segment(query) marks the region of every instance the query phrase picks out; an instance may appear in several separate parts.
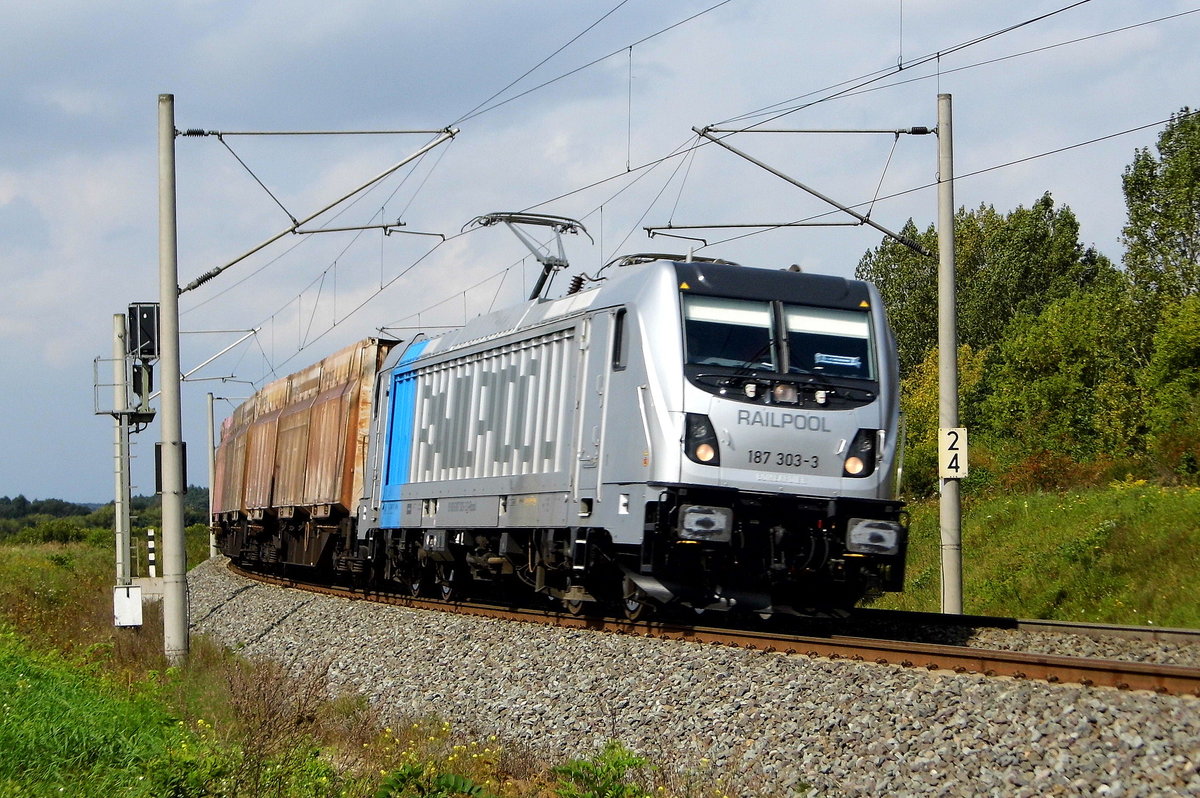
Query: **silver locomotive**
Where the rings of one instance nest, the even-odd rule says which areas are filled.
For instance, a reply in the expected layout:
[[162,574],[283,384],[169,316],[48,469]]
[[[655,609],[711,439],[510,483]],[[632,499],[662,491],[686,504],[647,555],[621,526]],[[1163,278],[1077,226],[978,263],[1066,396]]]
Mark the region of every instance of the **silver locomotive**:
[[[294,374],[271,402],[256,398],[227,421],[220,450],[216,526],[226,553],[243,561],[297,565],[378,585],[448,598],[485,592],[544,594],[576,613],[604,605],[635,619],[663,605],[769,613],[850,606],[869,593],[902,589],[907,539],[904,505],[895,498],[899,410],[895,345],[877,290],[858,280],[651,254],[624,258],[591,288],[481,316],[455,331],[400,343],[368,341],[352,347],[341,383],[318,376],[306,400]],[[326,499],[261,500],[250,508],[255,468],[269,477],[272,494],[282,495],[284,464],[307,459],[311,469],[338,475]],[[316,408],[319,387],[328,384],[325,395],[346,397],[337,445],[324,445],[313,414],[305,441],[286,445],[282,426],[298,400]],[[332,447],[343,464],[316,468],[315,459]],[[254,439],[274,440],[274,460]]]

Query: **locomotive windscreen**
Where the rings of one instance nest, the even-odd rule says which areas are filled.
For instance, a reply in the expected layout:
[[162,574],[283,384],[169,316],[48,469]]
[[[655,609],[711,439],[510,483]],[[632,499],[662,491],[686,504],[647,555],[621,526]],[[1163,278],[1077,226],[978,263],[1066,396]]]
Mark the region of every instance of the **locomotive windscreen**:
[[870,318],[866,311],[805,306],[775,302],[687,294],[682,299],[687,364],[802,375],[806,374],[872,380],[876,378]]
[[684,297],[684,315],[688,364],[715,365],[749,369],[760,368],[775,370],[772,342],[772,314],[769,302],[732,299],[693,295]]
[[851,378],[874,379],[874,360],[872,353],[869,315],[863,311],[791,306],[783,306],[787,332],[789,373],[816,374]]

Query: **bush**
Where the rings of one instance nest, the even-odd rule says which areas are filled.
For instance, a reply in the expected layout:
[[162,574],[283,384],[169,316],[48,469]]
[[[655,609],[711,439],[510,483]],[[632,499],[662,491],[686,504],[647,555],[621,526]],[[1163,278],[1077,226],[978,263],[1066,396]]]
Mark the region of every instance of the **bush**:
[[589,760],[574,760],[553,768],[553,773],[567,780],[560,782],[557,792],[561,798],[649,798],[650,793],[643,785],[636,782],[630,772],[640,770],[646,766],[647,760],[637,755],[616,740],[610,740],[599,753]]
[[78,519],[64,518],[55,518],[25,529],[13,536],[11,542],[19,544],[64,543],[70,543],[79,542],[87,538],[91,530],[85,528]]

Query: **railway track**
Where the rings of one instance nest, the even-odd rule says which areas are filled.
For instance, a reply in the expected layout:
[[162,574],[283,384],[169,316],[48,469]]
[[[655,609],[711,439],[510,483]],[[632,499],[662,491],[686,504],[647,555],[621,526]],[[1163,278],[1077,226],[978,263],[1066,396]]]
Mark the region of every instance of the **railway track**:
[[[858,661],[893,666],[1075,684],[1200,697],[1200,668],[985,649],[958,645],[833,634],[797,634],[768,630],[750,630],[659,621],[639,621],[576,615],[564,612],[459,601],[447,602],[389,593],[365,593],[347,588],[315,584],[242,570],[231,563],[229,567],[240,575],[264,583],[357,600],[367,600],[399,606],[628,635],[696,642],[777,653]],[[1200,633],[1189,630],[1143,630],[1138,628],[1056,622],[1027,621],[979,616],[954,616],[869,610],[852,612],[850,617],[883,625],[891,623],[1011,628],[1062,634],[1112,634],[1129,637],[1149,633],[1149,639],[1196,643]]]
[[1055,634],[1075,634],[1099,639],[1113,637],[1156,643],[1200,644],[1200,629],[1162,628],[1109,624],[967,615],[950,616],[938,613],[913,612],[892,610],[855,609],[847,616],[854,621],[878,624],[899,624],[910,626],[925,624],[945,626],[955,626],[967,629],[991,628]]

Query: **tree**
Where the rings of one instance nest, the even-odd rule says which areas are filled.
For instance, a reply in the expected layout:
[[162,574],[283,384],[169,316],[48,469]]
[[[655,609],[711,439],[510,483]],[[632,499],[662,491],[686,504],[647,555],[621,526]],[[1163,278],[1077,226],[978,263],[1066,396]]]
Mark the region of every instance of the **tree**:
[[1099,456],[1126,457],[1138,449],[1142,415],[1141,395],[1137,387],[1129,326],[1128,294],[1118,288],[1104,287],[1078,292],[1049,304],[1035,317],[1023,315],[1015,318],[996,352],[987,379],[989,395],[983,404],[982,425],[995,436],[1012,438],[1025,458],[1045,453],[1074,462],[1088,461]]
[[990,346],[1001,339],[1011,319],[1021,315],[1034,316],[1050,303],[1068,296],[1078,289],[1113,276],[1116,270],[1109,261],[1092,248],[1086,248],[1078,241],[1079,223],[1069,207],[1056,208],[1051,195],[1047,191],[1028,209],[1022,206],[1002,217],[990,206],[982,206],[974,213],[959,213],[956,219],[956,238],[964,243],[957,245],[960,341],[978,348]]
[[[885,237],[878,248],[864,254],[856,270],[856,277],[874,282],[881,293],[897,343],[901,376],[911,373],[921,362],[930,348],[936,344],[937,259],[921,255],[891,237]],[[937,235],[932,225],[922,234],[910,218],[900,233],[908,240],[916,241],[930,251],[937,252]]]
[[1200,472],[1200,295],[1193,295],[1167,306],[1156,333],[1151,361],[1140,375],[1142,386],[1150,400],[1147,416],[1150,436],[1150,449],[1160,467],[1178,477],[1194,480]]
[[[1036,316],[1049,302],[1066,297],[1080,288],[1099,283],[1114,283],[1119,279],[1114,265],[1092,248],[1085,248],[1078,241],[1079,224],[1068,206],[1056,208],[1048,192],[1027,209],[1022,206],[1004,216],[988,205],[971,211],[959,209],[955,221],[959,343],[983,351],[999,342],[1014,316]],[[916,254],[892,239],[885,239],[878,248],[865,254],[856,271],[858,278],[873,281],[881,292],[897,339],[902,375],[910,375],[936,344],[937,297],[936,260]],[[937,234],[932,226],[919,236],[911,219],[903,234],[920,241],[927,249],[936,250]]]
[[30,503],[24,496],[19,494],[15,497],[10,499],[8,496],[0,497],[0,518],[13,519],[21,518],[30,513]]
[[1200,293],[1200,114],[1185,107],[1171,118],[1156,143],[1157,156],[1146,147],[1136,151],[1133,163],[1125,169],[1122,182],[1127,208],[1127,221],[1121,237],[1126,248],[1124,265],[1142,299],[1149,302],[1154,315],[1163,300],[1178,299]]
[[[901,384],[902,391],[901,404],[906,426],[906,441],[902,492],[907,496],[926,496],[935,492],[938,484],[938,459],[937,446],[939,422],[939,386],[938,351],[936,346]],[[974,426],[985,365],[984,353],[974,350],[968,345],[962,345],[958,353],[960,417],[965,426]],[[978,445],[977,441],[972,443],[973,457]]]

